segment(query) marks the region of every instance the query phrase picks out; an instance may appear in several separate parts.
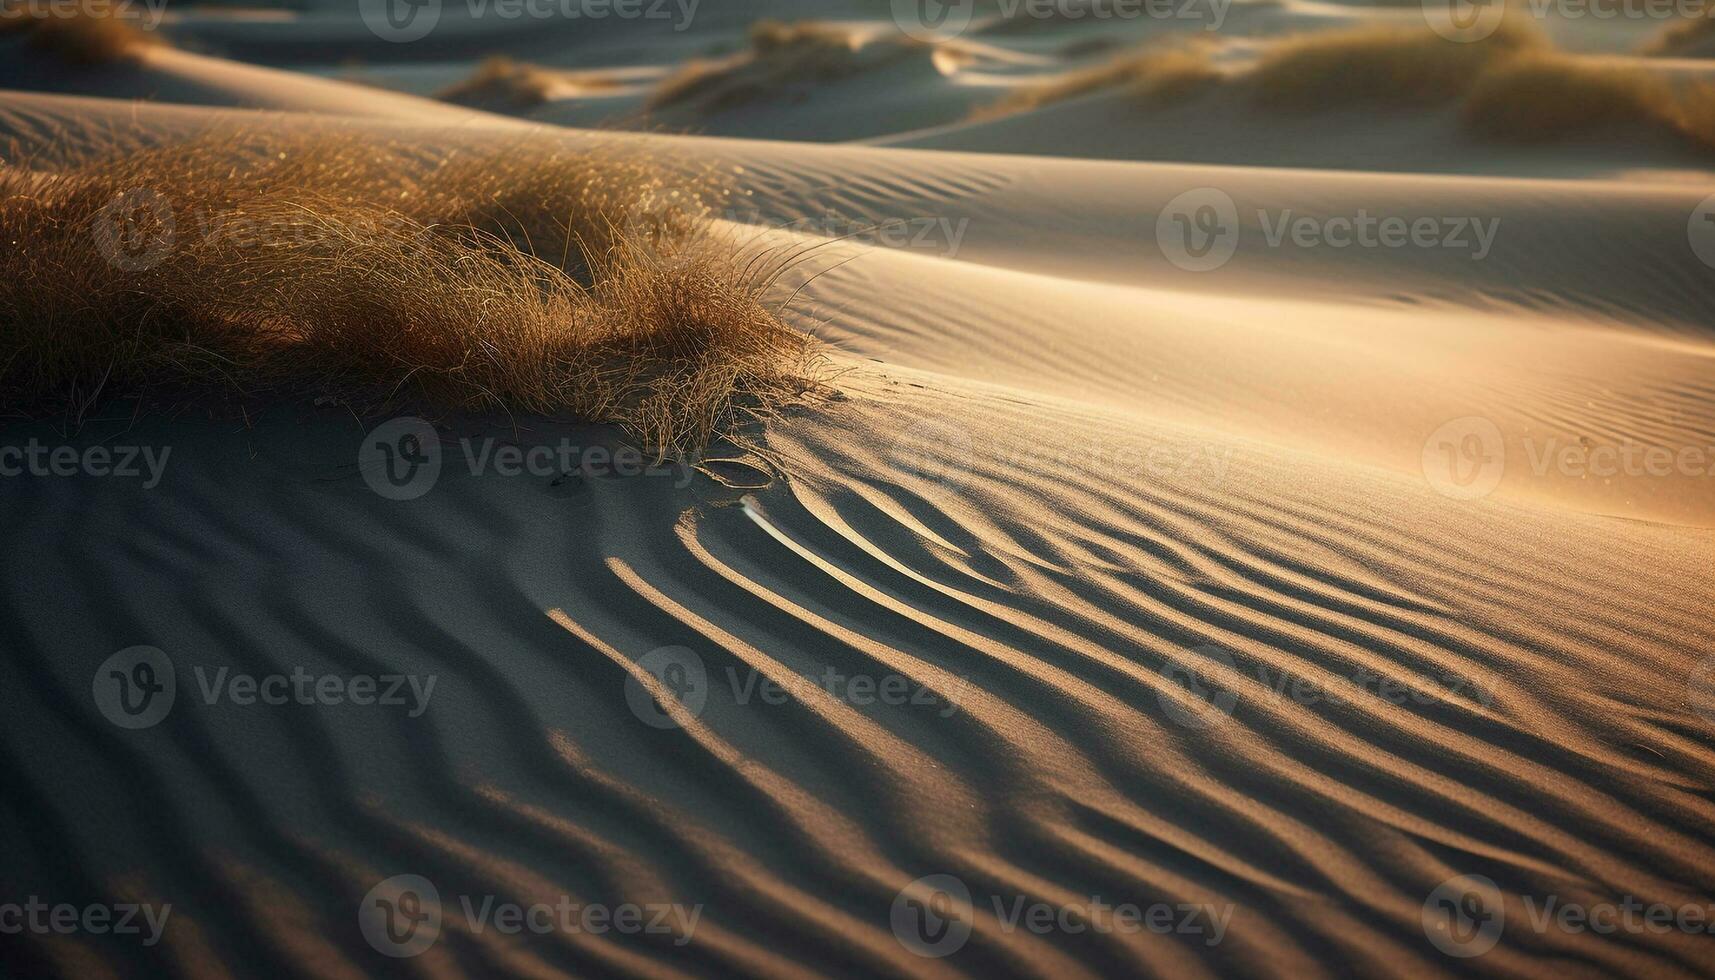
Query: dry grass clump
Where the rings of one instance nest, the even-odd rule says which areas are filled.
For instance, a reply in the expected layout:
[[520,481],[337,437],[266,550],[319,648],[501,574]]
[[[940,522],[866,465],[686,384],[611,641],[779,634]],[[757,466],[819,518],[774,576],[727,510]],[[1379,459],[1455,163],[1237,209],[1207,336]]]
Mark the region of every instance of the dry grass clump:
[[[694,452],[745,411],[763,414],[812,390],[819,357],[810,339],[782,323],[760,298],[765,287],[700,230],[700,215],[688,192],[682,201],[645,167],[600,154],[466,150],[439,164],[403,148],[342,133],[257,136],[227,132],[160,149],[129,150],[62,174],[0,169],[0,411],[79,418],[102,396],[133,395],[160,402],[284,394],[332,395],[364,414],[404,406],[562,414],[623,425],[658,453]],[[534,214],[507,211],[521,194],[537,202]],[[529,242],[516,233],[529,226],[560,230]],[[235,138],[252,149],[235,159]]]
[[1715,150],[1715,88],[1703,82],[1677,86],[1664,76],[1638,67],[1586,62],[1551,53],[1535,53],[1510,60],[1480,77],[1462,108],[1464,124],[1475,133],[1493,138],[1537,143],[1610,129],[1641,126],[1670,136],[1683,138],[1705,150]]
[[1270,47],[1246,77],[1254,102],[1269,109],[1312,110],[1334,106],[1371,105],[1419,107],[1453,103],[1468,93],[1480,75],[1498,62],[1523,52],[1547,47],[1540,34],[1508,22],[1488,38],[1468,43],[1451,42],[1425,28],[1368,27],[1286,38]]
[[1305,111],[1352,105],[1433,106],[1458,103],[1463,127],[1474,135],[1496,140],[1544,142],[1626,128],[1662,134],[1705,151],[1715,150],[1715,86],[1699,82],[1680,84],[1645,68],[1613,64],[1560,52],[1538,33],[1509,22],[1485,41],[1452,43],[1426,30],[1365,29],[1292,39],[1271,50],[1245,78],[1255,103],[1269,108]]
[[1363,106],[1422,108],[1458,105],[1463,126],[1474,135],[1496,140],[1547,141],[1626,128],[1665,135],[1704,151],[1715,150],[1715,86],[1705,82],[1678,82],[1642,67],[1616,64],[1559,52],[1537,32],[1508,21],[1493,36],[1471,43],[1452,43],[1424,27],[1415,29],[1368,27],[1281,39],[1265,51],[1253,67],[1239,73],[1221,74],[1204,45],[1149,49],[1039,85],[1020,88],[996,104],[979,109],[972,118],[985,119],[1033,109],[1100,90],[1129,89],[1150,106],[1183,102],[1217,85],[1242,94],[1253,106],[1272,111],[1309,112]]
[[1016,88],[1000,101],[974,110],[970,118],[980,121],[1032,110],[1102,90],[1122,89],[1145,105],[1155,107],[1186,100],[1218,84],[1223,76],[1210,60],[1204,46],[1155,49],[1129,55],[1040,84]]
[[555,80],[552,74],[534,66],[517,62],[505,55],[486,58],[469,77],[436,93],[434,97],[440,100],[463,105],[505,105],[520,108],[528,108],[548,101],[555,87]]
[[31,47],[80,67],[92,67],[137,60],[145,50],[165,43],[156,33],[145,30],[131,20],[83,9],[70,16],[45,10],[38,5],[13,2],[0,3],[0,39],[10,35],[25,35]]
[[1639,53],[1659,57],[1708,57],[1715,54],[1715,14],[1701,17],[1692,17],[1667,27],[1642,47]]
[[587,73],[563,72],[517,61],[505,56],[494,56],[484,60],[469,77],[436,93],[435,99],[462,105],[489,108],[526,109],[545,103],[565,93],[611,89],[615,87],[613,80]]
[[690,61],[658,84],[646,102],[645,111],[684,106],[711,113],[780,94],[783,89],[797,83],[829,81],[893,63],[930,48],[926,43],[903,37],[871,38],[850,29],[815,21],[788,23],[765,19],[751,25],[748,50],[726,59]]

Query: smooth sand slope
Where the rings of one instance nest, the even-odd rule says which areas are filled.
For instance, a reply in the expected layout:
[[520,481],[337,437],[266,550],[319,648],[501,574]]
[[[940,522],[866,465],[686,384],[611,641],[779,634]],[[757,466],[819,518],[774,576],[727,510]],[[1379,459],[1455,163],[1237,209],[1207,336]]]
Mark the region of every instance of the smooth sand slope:
[[[1687,227],[1706,185],[1468,167],[1476,176],[1247,168],[772,142],[541,129],[530,140],[638,148],[723,169],[739,184],[728,231],[744,241],[818,245],[777,298],[834,348],[840,397],[752,431],[784,475],[754,490],[683,471],[643,478],[471,476],[458,440],[498,433],[522,446],[609,440],[615,434],[538,419],[447,419],[441,482],[418,501],[382,500],[354,466],[366,427],[335,406],[281,405],[244,425],[186,417],[96,421],[72,441],[173,447],[160,486],[87,478],[6,480],[0,747],[6,756],[5,877],[25,892],[174,903],[174,927],[149,951],[113,938],[26,936],[0,945],[12,973],[244,973],[261,959],[302,975],[855,976],[1709,976],[1709,936],[1533,931],[1523,896],[1691,904],[1715,894],[1715,708],[1696,680],[1714,646],[1715,497],[1706,474],[1595,476],[1532,460],[1562,448],[1715,446],[1715,309]],[[446,897],[701,904],[695,934],[509,936],[453,920],[421,957],[390,961],[365,944],[353,912],[375,881],[406,871],[433,879]],[[117,125],[174,140],[234,111],[9,93],[0,126],[42,168],[75,162]],[[259,673],[321,671],[437,677],[429,710],[249,709],[197,701],[193,667]],[[1374,215],[1499,221],[1488,249],[1308,247],[1268,241],[1278,216],[1350,217]],[[1226,910],[1221,935],[1007,930],[994,911],[1020,898],[1065,906],[1101,899]],[[184,703],[154,729],[121,731],[96,712],[89,677],[111,652],[139,643],[171,653]],[[1509,925],[1497,948],[1473,960],[1446,957],[1424,936],[1424,900],[1454,875],[1486,875],[1504,891]],[[930,874],[954,874],[972,893],[971,941],[944,960],[915,956],[889,925],[900,889]],[[1183,270],[1157,241],[1157,218],[1202,187],[1230,197],[1239,220],[1232,259],[1209,273]],[[1457,500],[1433,462],[1438,430],[1476,416],[1495,426],[1505,459],[1492,494]],[[518,121],[410,100],[426,113],[353,124],[440,151],[520,133]],[[905,678],[922,703],[875,706],[791,682],[827,672]],[[686,647],[705,672],[705,695],[683,700],[638,662],[661,647]],[[771,678],[795,692],[778,705],[744,699],[729,677]],[[912,232],[892,249],[830,238],[892,222]],[[1420,694],[1396,704],[1350,688],[1355,677],[1387,678]],[[626,687],[654,692],[670,722],[645,725]],[[41,422],[7,427],[4,444],[63,439]],[[1188,667],[1224,694],[1210,700],[1178,680]],[[322,120],[289,112],[266,117],[277,128]]]

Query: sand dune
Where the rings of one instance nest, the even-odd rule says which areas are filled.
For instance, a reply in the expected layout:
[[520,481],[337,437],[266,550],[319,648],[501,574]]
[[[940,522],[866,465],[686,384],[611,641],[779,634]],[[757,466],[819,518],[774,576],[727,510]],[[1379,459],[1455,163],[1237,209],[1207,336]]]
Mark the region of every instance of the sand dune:
[[[125,140],[168,145],[233,125],[279,134],[337,130],[437,161],[509,144],[543,156],[594,149],[653,162],[669,187],[716,172],[733,191],[710,218],[735,253],[802,256],[762,302],[827,345],[838,373],[828,399],[751,419],[700,454],[618,476],[624,432],[537,413],[440,412],[413,427],[438,460],[421,496],[394,495],[372,453],[380,421],[308,395],[247,406],[242,416],[104,405],[80,428],[11,419],[0,432],[0,466],[27,460],[31,445],[134,454],[138,475],[0,478],[6,548],[0,658],[0,908],[15,900],[172,905],[158,942],[44,929],[0,936],[5,975],[868,976],[1711,976],[1707,933],[1535,926],[1542,902],[1705,908],[1715,890],[1711,571],[1715,566],[1715,311],[1695,217],[1706,209],[1708,163],[1683,147],[1632,139],[1511,148],[1463,134],[1453,108],[1260,118],[1231,92],[1147,113],[1108,91],[979,122],[968,109],[1112,52],[1160,28],[978,18],[956,64],[887,33],[886,11],[829,2],[810,13],[906,53],[760,85],[744,34],[757,12],[718,8],[681,35],[614,20],[584,32],[458,24],[423,49],[363,39],[338,10],[252,20],[188,14],[180,29],[269,68],[164,47],[109,75],[1,67],[4,163],[69,171]],[[98,693],[109,658],[141,645],[161,651],[177,692],[155,725],[124,728]],[[656,908],[659,928],[506,932],[463,901]],[[1293,2],[1236,10],[1228,42],[1246,59],[1279,31],[1418,15]],[[665,77],[695,58],[719,59],[718,75],[678,104],[688,136],[568,128],[633,118]],[[385,703],[244,704],[242,679],[293,675],[399,684]],[[1472,957],[1429,924],[1440,889],[1474,874],[1491,882],[1492,947]],[[287,70],[359,49],[374,80],[429,95],[501,52],[512,65],[460,106]],[[369,932],[374,896],[406,910],[398,874],[433,883],[439,938],[409,957]],[[1008,917],[1029,906],[1087,923],[1105,902],[1165,909],[1164,929],[1026,928]],[[919,903],[970,935],[948,947],[899,918]],[[1226,208],[1213,254],[1173,232]],[[554,83],[528,106],[510,100],[536,71]],[[609,71],[612,90],[553,87]],[[1384,221],[1434,232],[1385,243]]]

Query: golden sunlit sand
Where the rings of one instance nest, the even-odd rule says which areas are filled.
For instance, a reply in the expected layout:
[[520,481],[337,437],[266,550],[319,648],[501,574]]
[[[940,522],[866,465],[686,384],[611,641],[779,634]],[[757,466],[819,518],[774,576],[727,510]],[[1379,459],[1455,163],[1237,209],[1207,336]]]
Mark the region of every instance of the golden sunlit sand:
[[1598,21],[1549,7],[1451,27],[1429,7],[1206,0],[1139,17],[984,2],[932,24],[871,0],[739,4],[702,0],[601,17],[370,5],[246,12],[191,6],[125,25],[47,19],[0,28],[0,509],[5,519],[0,972],[8,976],[1712,976],[1715,913],[1715,175],[1704,28],[1635,13]]

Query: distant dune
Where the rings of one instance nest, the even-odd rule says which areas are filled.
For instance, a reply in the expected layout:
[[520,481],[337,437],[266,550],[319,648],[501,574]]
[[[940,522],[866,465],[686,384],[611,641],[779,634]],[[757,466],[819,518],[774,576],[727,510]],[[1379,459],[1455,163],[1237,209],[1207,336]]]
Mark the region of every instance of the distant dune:
[[[106,25],[0,31],[0,806],[0,976],[873,977],[1710,977],[1715,855],[1715,115],[1691,26],[1662,58],[1638,52],[1666,24],[1528,8],[1471,44],[1436,35],[1419,3],[1186,2],[1165,9],[1094,3],[926,5],[860,0],[751,0],[594,11],[412,4],[381,10],[321,0],[263,17],[174,9],[162,43],[117,42]],[[144,934],[102,927],[139,908]]]

